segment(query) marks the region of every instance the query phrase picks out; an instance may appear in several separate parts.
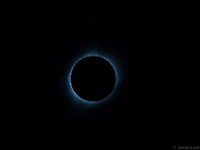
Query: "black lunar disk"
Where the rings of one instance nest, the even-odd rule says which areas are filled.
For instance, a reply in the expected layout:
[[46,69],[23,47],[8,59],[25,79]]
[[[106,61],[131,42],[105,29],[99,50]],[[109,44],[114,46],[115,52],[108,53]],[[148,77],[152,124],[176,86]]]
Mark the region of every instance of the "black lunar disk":
[[94,56],[89,56],[91,57],[86,57],[82,59],[76,64],[72,70],[71,75],[71,84],[74,91],[79,97],[85,100],[90,101],[98,101],[103,99],[110,95],[113,90],[115,85],[116,79],[115,71],[112,65],[105,59],[100,57]]

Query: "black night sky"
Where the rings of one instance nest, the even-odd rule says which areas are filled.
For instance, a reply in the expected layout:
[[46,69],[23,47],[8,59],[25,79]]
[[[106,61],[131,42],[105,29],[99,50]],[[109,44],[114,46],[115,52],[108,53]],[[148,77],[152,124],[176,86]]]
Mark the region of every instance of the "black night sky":
[[[34,6],[29,4],[22,8],[16,7],[21,4],[12,4],[15,8],[1,8],[1,27],[0,31],[1,49],[1,59],[4,65],[1,73],[6,76],[2,80],[3,92],[1,102],[3,141],[7,148],[33,150],[53,149],[58,150],[106,150],[119,149],[123,150],[140,149],[171,149],[175,146],[199,145],[198,138],[194,135],[198,135],[198,109],[197,100],[199,100],[198,90],[199,82],[199,57],[192,49],[187,22],[188,16],[184,4],[147,1],[117,1],[111,2],[91,1],[56,3],[44,8],[38,4]],[[115,59],[119,65],[119,72],[121,76],[120,82],[110,100],[102,105],[90,106],[74,105],[70,102],[72,98],[65,87],[68,70],[74,61],[83,56],[90,49],[96,49],[101,53]]]

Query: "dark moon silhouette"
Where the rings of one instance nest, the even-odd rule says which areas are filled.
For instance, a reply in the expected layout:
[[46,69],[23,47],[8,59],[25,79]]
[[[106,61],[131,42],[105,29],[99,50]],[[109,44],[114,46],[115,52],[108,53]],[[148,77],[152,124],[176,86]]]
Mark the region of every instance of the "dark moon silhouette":
[[110,95],[113,90],[115,85],[116,79],[115,71],[113,67],[108,61],[103,58],[95,56],[89,56],[91,57],[86,57],[82,59],[76,64],[72,70],[71,75],[71,84],[74,91],[79,97],[85,100],[90,101],[98,101],[103,99]]

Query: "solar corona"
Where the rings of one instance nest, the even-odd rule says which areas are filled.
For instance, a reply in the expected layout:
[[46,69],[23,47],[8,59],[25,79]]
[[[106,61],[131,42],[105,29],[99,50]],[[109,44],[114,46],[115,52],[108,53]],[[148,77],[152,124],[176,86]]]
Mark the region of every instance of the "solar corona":
[[[83,55],[76,59],[75,60],[71,65],[68,72],[67,71],[66,82],[66,87],[68,91],[68,95],[67,96],[69,100],[73,103],[77,105],[81,105],[92,106],[101,104],[105,103],[113,98],[117,87],[119,83],[120,77],[118,65],[114,58],[102,54],[92,53],[88,53],[90,54]],[[95,79],[96,76],[101,79]]]

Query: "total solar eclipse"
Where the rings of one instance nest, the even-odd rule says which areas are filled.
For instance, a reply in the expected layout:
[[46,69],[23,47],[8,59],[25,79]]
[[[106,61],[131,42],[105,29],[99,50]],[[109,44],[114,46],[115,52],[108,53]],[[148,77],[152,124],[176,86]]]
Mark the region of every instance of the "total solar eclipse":
[[81,59],[75,64],[71,71],[70,77],[71,87],[77,96],[81,99],[90,102],[98,102],[106,98],[113,92],[116,82],[116,74],[114,68],[110,62],[103,58],[98,56],[89,56]]

